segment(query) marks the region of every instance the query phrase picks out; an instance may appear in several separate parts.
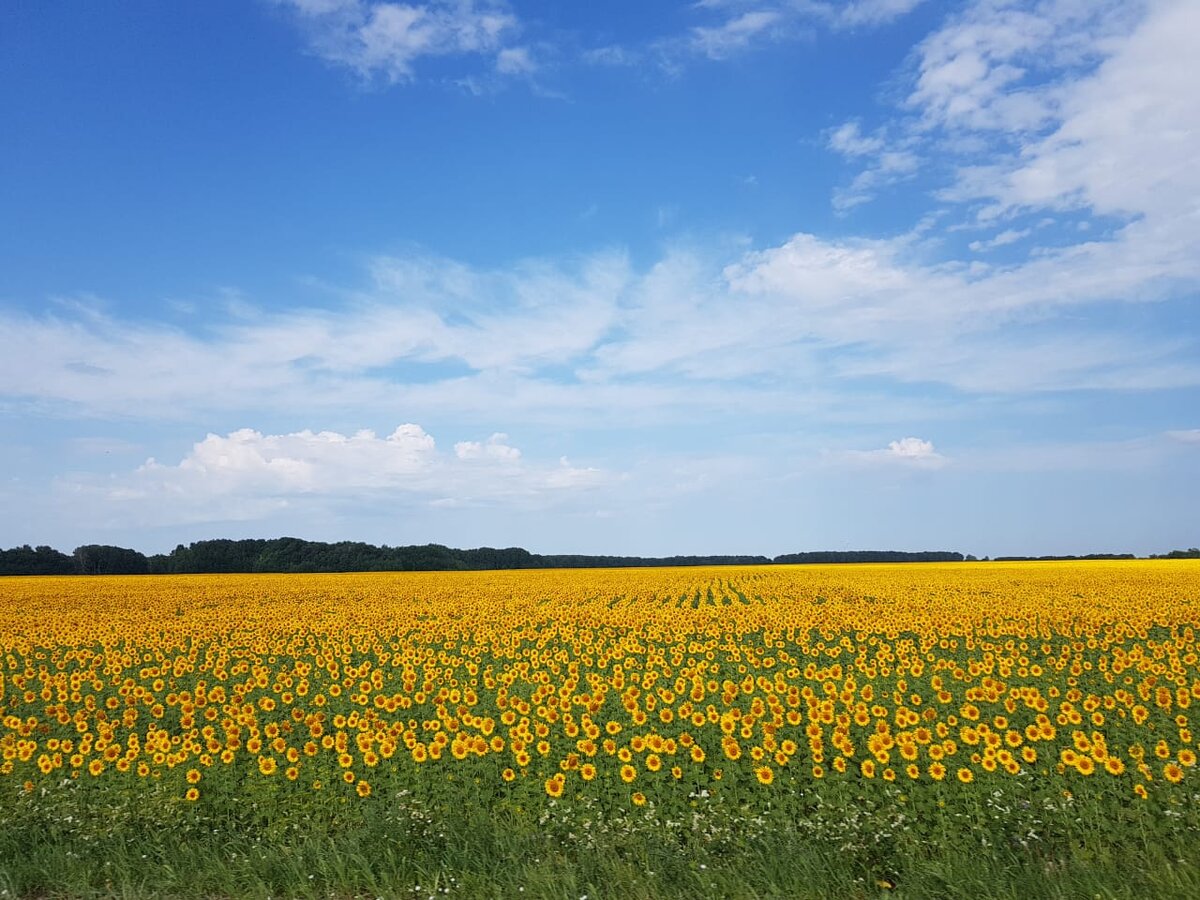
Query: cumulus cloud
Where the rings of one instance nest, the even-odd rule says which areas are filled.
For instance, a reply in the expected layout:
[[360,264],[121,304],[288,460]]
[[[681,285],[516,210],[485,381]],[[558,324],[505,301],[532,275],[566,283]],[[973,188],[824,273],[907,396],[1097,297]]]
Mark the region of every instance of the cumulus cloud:
[[890,464],[925,469],[935,469],[943,467],[948,461],[946,457],[936,451],[932,442],[916,437],[905,437],[889,442],[885,448],[866,451],[849,451],[847,458],[856,462],[872,464]]
[[610,483],[614,476],[595,467],[576,467],[563,458],[556,463],[528,463],[503,434],[494,434],[484,442],[458,442],[453,456],[439,452],[433,437],[418,425],[406,423],[383,438],[368,429],[348,434],[331,431],[266,434],[246,427],[224,435],[208,434],[176,464],[164,464],[150,458],[134,472],[106,480],[76,478],[65,483],[75,490],[103,495],[108,501],[146,509],[167,501],[179,516],[194,520],[256,517],[291,506],[326,501],[351,501],[375,505],[392,502],[456,504],[546,504],[569,493]]
[[[426,57],[480,55],[501,51],[505,38],[517,30],[517,19],[504,3],[470,0],[444,0],[415,4],[366,0],[275,0],[293,13],[307,34],[312,51],[330,63],[350,69],[364,79],[381,78],[391,83],[412,78],[417,61]],[[514,47],[511,55],[498,58],[498,70],[532,64],[527,54]]]
[[516,460],[520,458],[522,452],[518,449],[507,444],[508,435],[501,433],[495,433],[484,442],[464,441],[455,444],[455,455],[462,460],[477,459]]

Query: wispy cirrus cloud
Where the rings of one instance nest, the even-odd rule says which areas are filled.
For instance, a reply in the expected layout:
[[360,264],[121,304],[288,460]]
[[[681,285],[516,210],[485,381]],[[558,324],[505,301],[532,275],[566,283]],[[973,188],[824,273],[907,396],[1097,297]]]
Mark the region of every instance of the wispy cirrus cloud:
[[[419,414],[507,412],[509,421],[611,421],[629,416],[684,417],[700,410],[830,409],[863,378],[941,384],[973,395],[1096,389],[1153,389],[1200,385],[1196,339],[1170,330],[1148,330],[1132,342],[1126,326],[1080,313],[1104,305],[1179,300],[1200,286],[1200,263],[1192,253],[1197,226],[1184,218],[1165,219],[1149,204],[1143,218],[1108,237],[1051,249],[1007,266],[932,256],[922,229],[885,239],[826,239],[802,232],[775,246],[748,250],[735,245],[671,249],[646,269],[635,269],[624,253],[603,252],[567,260],[526,261],[489,270],[430,255],[384,256],[371,261],[361,285],[337,290],[332,308],[300,308],[210,321],[203,333],[164,323],[123,321],[86,303],[62,305],[38,316],[0,312],[0,393],[10,401],[96,416],[186,416],[200,411],[253,409],[262,395],[313,414],[354,403]],[[1180,193],[1200,198],[1183,178]]]
[[[1197,26],[1197,7],[1177,0],[1125,3],[1110,0],[1085,4],[1056,0],[1039,3],[1002,3],[980,0],[966,5],[915,47],[906,96],[880,125],[866,132],[855,119],[830,133],[829,147],[862,167],[852,184],[835,192],[834,205],[844,210],[873,198],[872,186],[893,184],[910,174],[911,159],[946,182],[937,197],[948,205],[965,205],[981,228],[998,225],[1004,234],[1007,219],[1037,210],[1069,210],[1134,219],[1193,197],[1190,131],[1200,115],[1194,93],[1179,89],[1195,77],[1197,64],[1184,36]],[[900,170],[886,160],[903,160]]]
[[628,66],[649,61],[674,74],[691,60],[698,57],[713,61],[729,60],[771,45],[812,39],[819,29],[840,30],[876,27],[887,24],[903,16],[921,4],[925,0],[853,0],[843,3],[808,1],[796,3],[755,0],[704,0],[691,5],[699,21],[678,33],[661,35],[653,39],[631,44],[607,44],[582,51],[580,60],[591,65]]
[[779,28],[785,20],[778,10],[760,9],[740,13],[713,26],[696,26],[691,31],[688,44],[692,50],[714,60],[719,60],[746,49],[753,43],[780,37],[782,33]]
[[424,58],[456,56],[495,56],[495,69],[503,74],[525,74],[533,69],[527,49],[506,46],[505,41],[519,31],[519,20],[507,5],[499,0],[437,0],[421,3],[380,2],[376,0],[274,0],[280,6],[289,11],[306,34],[311,51],[328,63],[349,69],[364,80],[380,79],[391,84],[413,78],[416,64]]

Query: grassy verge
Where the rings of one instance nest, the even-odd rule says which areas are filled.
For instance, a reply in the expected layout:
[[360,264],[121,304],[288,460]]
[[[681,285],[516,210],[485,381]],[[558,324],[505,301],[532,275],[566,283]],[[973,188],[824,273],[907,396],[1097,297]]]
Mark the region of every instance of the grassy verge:
[[247,801],[231,796],[183,806],[150,786],[125,793],[68,784],[8,794],[0,808],[0,897],[519,897],[523,898],[832,897],[1193,898],[1200,895],[1200,852],[1192,803],[1117,805],[1099,795],[1032,803],[1020,796],[951,790],[910,798],[893,785],[832,785],[786,804],[759,808],[702,802],[683,815],[651,806],[619,811],[601,809],[584,798],[523,806],[513,802],[484,802],[465,791],[431,805],[405,793],[355,800],[297,794]]

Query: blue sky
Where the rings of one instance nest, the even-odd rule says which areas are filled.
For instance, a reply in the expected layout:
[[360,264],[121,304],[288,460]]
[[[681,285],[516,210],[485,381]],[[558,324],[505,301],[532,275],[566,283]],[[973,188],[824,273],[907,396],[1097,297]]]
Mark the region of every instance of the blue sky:
[[850,0],[706,0],[688,5],[254,0],[195,4],[9,4],[0,19],[0,395],[0,544],[107,542],[157,551],[204,537],[278,536],[645,555],[845,548],[952,549],[981,554],[1167,550],[1200,540],[1200,166],[1200,62],[1190,37],[1200,32],[1200,7],[1191,2]]

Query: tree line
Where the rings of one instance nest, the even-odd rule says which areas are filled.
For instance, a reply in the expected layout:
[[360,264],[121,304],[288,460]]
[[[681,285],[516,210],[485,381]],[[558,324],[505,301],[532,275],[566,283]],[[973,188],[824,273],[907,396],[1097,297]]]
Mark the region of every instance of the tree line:
[[659,557],[571,554],[534,554],[520,547],[456,549],[437,544],[390,547],[358,542],[327,543],[286,537],[274,539],[208,540],[178,545],[171,553],[147,555],[131,549],[105,545],[83,545],[69,555],[47,546],[23,546],[0,551],[0,575],[190,574],[213,573],[293,573],[379,571],[469,571],[502,569],[754,565],[783,563],[896,562],[963,561],[964,555],[955,552],[833,551],[786,554],[772,558],[761,555],[695,555]]
[[[778,555],[772,558],[760,555],[703,555],[655,557],[571,554],[534,554],[520,547],[456,549],[437,544],[401,546],[378,546],[361,542],[328,543],[285,537],[276,539],[208,540],[178,545],[171,553],[147,555],[132,549],[96,544],[80,546],[68,555],[48,546],[22,546],[0,552],[0,575],[202,574],[207,573],[299,573],[377,571],[471,571],[505,569],[798,564],[939,562],[975,561],[975,556],[946,551],[811,551]],[[1073,556],[996,556],[995,561],[1042,560],[1135,559],[1133,554],[1102,553]],[[1200,549],[1192,548],[1149,556],[1153,559],[1200,558]]]

